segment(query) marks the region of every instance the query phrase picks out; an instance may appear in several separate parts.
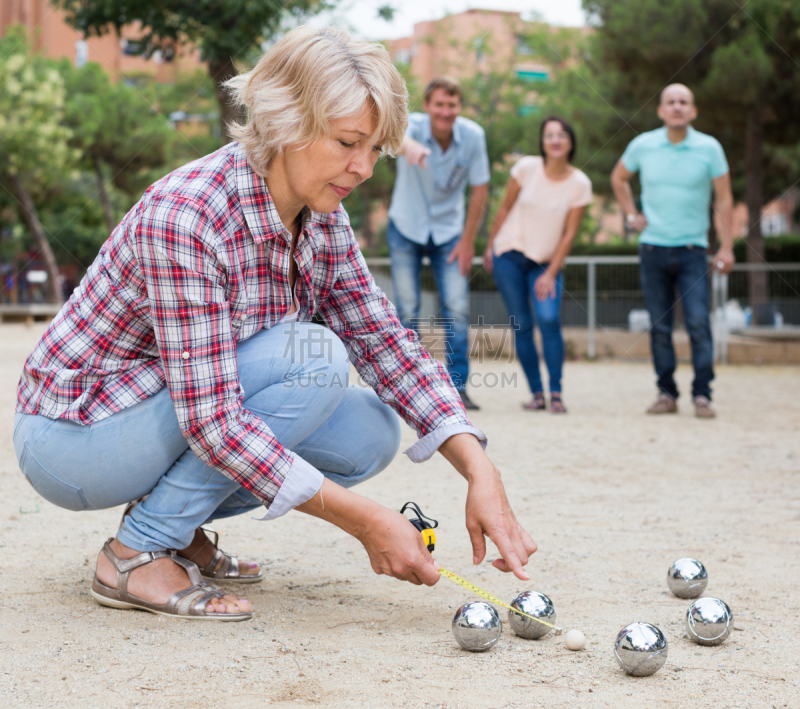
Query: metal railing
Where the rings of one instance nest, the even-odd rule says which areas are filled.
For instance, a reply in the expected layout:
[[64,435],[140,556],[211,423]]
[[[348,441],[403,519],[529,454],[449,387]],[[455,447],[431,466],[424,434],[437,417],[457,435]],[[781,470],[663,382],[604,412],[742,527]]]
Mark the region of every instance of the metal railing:
[[[565,326],[587,327],[587,357],[597,357],[597,330],[605,328],[628,328],[630,310],[644,309],[644,299],[641,291],[638,256],[569,256],[564,266],[565,286],[562,309],[562,321]],[[749,306],[749,278],[753,272],[766,272],[768,299],[761,309],[771,312],[788,327],[800,327],[800,263],[737,263],[729,276],[712,271],[711,285],[713,322],[715,340],[715,355],[719,363],[727,362],[728,333],[740,329],[741,323],[727,323],[727,305],[733,299],[737,300],[743,311]],[[474,324],[495,325],[508,324],[508,316],[491,275],[483,269],[481,257],[475,257],[470,278],[471,319]],[[422,318],[433,316],[439,311],[437,291],[429,263],[425,259],[422,275]],[[391,299],[393,292],[390,275],[390,258],[366,258],[369,267],[379,284]],[[676,325],[680,327],[683,321],[679,304],[676,308]]]

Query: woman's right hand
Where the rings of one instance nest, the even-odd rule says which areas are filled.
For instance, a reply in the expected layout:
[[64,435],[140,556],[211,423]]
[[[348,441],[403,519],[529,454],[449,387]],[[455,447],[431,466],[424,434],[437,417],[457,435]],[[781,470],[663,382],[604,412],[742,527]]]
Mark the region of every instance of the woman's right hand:
[[493,271],[493,255],[491,245],[487,245],[483,255],[483,266],[487,272],[492,273]]
[[367,522],[362,532],[357,537],[368,553],[373,570],[378,574],[382,574],[418,585],[432,586],[439,580],[438,565],[428,551],[420,532],[400,513],[380,506]]
[[367,551],[374,572],[421,585],[433,586],[439,580],[438,565],[428,551],[421,534],[405,516],[357,494],[325,478],[319,492],[307,501],[297,506],[297,510],[331,522],[359,540]]

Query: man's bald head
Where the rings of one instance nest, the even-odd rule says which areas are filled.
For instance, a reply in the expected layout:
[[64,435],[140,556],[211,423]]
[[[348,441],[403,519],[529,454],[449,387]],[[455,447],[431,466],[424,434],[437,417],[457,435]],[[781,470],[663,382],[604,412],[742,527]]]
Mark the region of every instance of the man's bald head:
[[661,91],[660,98],[660,103],[664,104],[665,100],[671,95],[679,95],[688,98],[690,104],[694,105],[694,97],[693,93],[686,85],[679,83],[674,83],[667,86]]
[[667,85],[662,91],[657,111],[658,115],[668,129],[682,131],[688,128],[697,115],[697,109],[694,103],[694,97],[692,91],[685,85],[678,83]]

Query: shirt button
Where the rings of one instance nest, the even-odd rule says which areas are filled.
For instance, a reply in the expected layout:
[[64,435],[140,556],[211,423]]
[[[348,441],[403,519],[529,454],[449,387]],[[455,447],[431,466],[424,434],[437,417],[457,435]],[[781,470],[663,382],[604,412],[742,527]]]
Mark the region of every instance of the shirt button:
[[182,354],[182,358],[187,361],[190,357],[190,353],[188,351],[184,351]]

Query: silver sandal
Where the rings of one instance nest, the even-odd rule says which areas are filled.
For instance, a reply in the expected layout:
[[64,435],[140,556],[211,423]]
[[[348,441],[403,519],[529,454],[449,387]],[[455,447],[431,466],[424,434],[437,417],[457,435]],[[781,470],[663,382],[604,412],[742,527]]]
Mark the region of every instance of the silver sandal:
[[[262,569],[256,574],[240,574],[239,561],[237,557],[226,553],[219,549],[219,533],[210,528],[200,527],[208,540],[216,549],[211,559],[200,571],[203,578],[223,582],[248,584],[262,581],[264,577]],[[120,523],[120,528],[125,518],[137,504],[146,498],[142,498],[128,503],[124,509]],[[189,558],[182,556],[178,551],[180,558]],[[214,537],[212,541],[210,534]]]
[[[252,612],[222,613],[206,611],[206,606],[211,600],[220,599],[227,594],[215,585],[203,580],[197,566],[190,561],[178,556],[174,550],[153,552],[143,552],[130,559],[120,559],[109,546],[113,538],[105,543],[102,551],[115,567],[117,575],[117,589],[111,588],[101,583],[95,574],[90,593],[100,605],[120,609],[135,609],[144,610],[155,614],[196,620],[239,621],[249,620],[252,616]],[[185,569],[193,585],[172,595],[166,603],[158,604],[150,602],[128,593],[127,588],[128,577],[132,570],[161,558],[168,558]]]
[[[248,584],[260,582],[263,578],[263,571],[259,570],[258,574],[240,574],[239,561],[237,557],[226,553],[219,549],[219,533],[212,529],[202,526],[201,529],[215,549],[213,558],[199,571],[204,578],[222,582],[228,582]],[[209,536],[213,534],[213,539]]]

